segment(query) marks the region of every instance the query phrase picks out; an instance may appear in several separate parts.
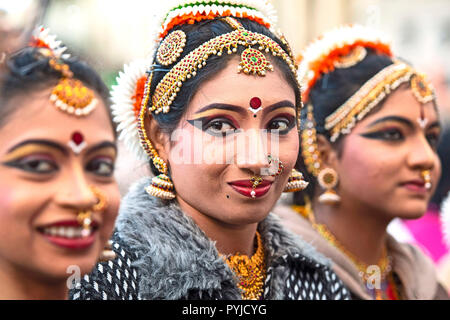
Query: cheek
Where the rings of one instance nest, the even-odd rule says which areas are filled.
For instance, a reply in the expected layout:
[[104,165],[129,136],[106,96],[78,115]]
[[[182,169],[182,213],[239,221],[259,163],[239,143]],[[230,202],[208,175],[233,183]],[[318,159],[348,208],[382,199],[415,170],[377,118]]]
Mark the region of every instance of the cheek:
[[344,173],[339,176],[341,187],[350,190],[354,190],[359,194],[363,195],[366,191],[371,195],[376,194],[378,189],[379,192],[388,187],[389,181],[394,181],[388,177],[394,177],[397,172],[402,168],[398,165],[400,162],[398,157],[390,156],[390,154],[397,155],[395,153],[384,151],[379,148],[374,148],[367,144],[358,143],[355,141],[345,144],[344,151],[339,162],[339,166],[338,171]]

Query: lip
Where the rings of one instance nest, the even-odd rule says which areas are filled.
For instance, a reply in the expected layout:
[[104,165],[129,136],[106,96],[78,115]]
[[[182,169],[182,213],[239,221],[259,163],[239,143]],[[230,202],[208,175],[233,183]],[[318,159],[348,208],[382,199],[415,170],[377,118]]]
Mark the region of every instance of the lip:
[[401,184],[401,186],[406,188],[406,189],[415,193],[424,194],[428,193],[429,190],[425,187],[425,182],[421,180],[410,180],[412,181],[408,181]]
[[37,228],[38,233],[51,243],[55,245],[66,249],[77,250],[81,250],[86,249],[92,246],[96,239],[96,235],[99,225],[98,221],[92,221],[91,227],[92,225],[91,233],[89,236],[83,237],[69,238],[61,236],[48,234],[44,233],[44,228],[59,227],[81,227],[77,220],[63,220],[43,225]]
[[245,179],[247,180],[243,180],[233,181],[228,183],[234,190],[243,195],[250,198],[253,198],[251,192],[253,191],[255,192],[254,197],[257,198],[264,196],[270,189],[272,185],[273,182],[268,180],[262,180],[260,184],[255,188],[253,188],[253,183],[249,180],[251,179]]

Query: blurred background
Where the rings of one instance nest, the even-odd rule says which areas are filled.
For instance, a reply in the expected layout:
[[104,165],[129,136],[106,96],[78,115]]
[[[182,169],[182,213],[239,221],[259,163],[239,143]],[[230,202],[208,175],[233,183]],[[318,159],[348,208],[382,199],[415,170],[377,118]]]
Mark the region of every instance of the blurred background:
[[[439,107],[444,128],[450,128],[450,0],[271,0],[279,14],[278,26],[290,42],[293,50],[297,53],[310,41],[329,29],[344,24],[357,23],[377,28],[386,33],[393,41],[394,52],[428,75],[437,92]],[[85,60],[99,72],[109,87],[115,83],[115,78],[124,65],[134,59],[144,57],[148,53],[153,14],[163,0],[0,0],[0,63],[4,60],[6,53],[15,51],[26,43],[33,26],[42,24],[46,27],[69,47],[70,53]],[[119,147],[119,157],[116,167],[116,176],[119,182],[122,194],[126,193],[130,184],[140,176],[149,175],[148,164],[137,163],[121,144]],[[439,204],[450,188],[450,170],[449,166],[450,152],[450,134],[448,130],[443,136],[439,150],[443,168],[443,175],[431,208],[439,212]],[[418,242],[427,251],[424,241],[414,241],[414,236],[404,224],[399,223],[392,225],[391,232],[408,242]],[[437,265],[447,265],[446,272],[440,273],[450,285],[450,256],[444,259],[446,252],[441,252],[438,258],[433,257]],[[418,220],[419,233],[427,237],[426,222]]]

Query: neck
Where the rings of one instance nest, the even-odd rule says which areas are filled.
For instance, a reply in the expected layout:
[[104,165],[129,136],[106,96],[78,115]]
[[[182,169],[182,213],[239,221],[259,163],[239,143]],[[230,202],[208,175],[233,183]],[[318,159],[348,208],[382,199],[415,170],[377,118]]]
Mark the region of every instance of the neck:
[[32,271],[28,270],[20,270],[12,266],[9,266],[3,263],[0,263],[0,300],[63,300],[68,299],[68,289],[65,279],[54,281],[45,280],[44,278],[36,277],[32,276]]
[[216,242],[216,247],[219,252],[224,255],[244,254],[250,257],[253,255],[256,238],[255,239],[257,224],[237,225],[227,224],[214,218],[200,212],[178,197],[177,199],[181,209],[185,214],[189,215],[210,239]]
[[386,241],[387,233],[386,228],[390,221],[389,219],[385,219],[383,213],[371,210],[366,206],[358,205],[354,202],[351,203],[343,197],[340,203],[336,206],[319,203],[316,198],[313,204],[314,212],[316,223],[325,225],[340,243],[356,258],[367,265],[374,265],[378,263],[383,256],[386,245]]

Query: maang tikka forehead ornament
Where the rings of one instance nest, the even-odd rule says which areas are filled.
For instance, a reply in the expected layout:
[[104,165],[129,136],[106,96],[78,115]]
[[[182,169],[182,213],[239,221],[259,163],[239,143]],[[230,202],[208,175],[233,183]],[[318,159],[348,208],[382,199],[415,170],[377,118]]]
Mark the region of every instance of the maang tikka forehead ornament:
[[39,26],[34,32],[29,45],[32,47],[40,48],[40,54],[49,59],[49,66],[56,71],[60,72],[61,78],[57,85],[53,88],[50,99],[58,109],[66,113],[80,117],[90,114],[96,106],[97,102],[94,96],[94,92],[90,89],[84,86],[82,82],[73,78],[73,73],[63,59],[67,59],[71,56],[68,54],[64,54],[66,47],[62,46],[60,41],[57,41],[55,36],[49,34],[49,30]]

